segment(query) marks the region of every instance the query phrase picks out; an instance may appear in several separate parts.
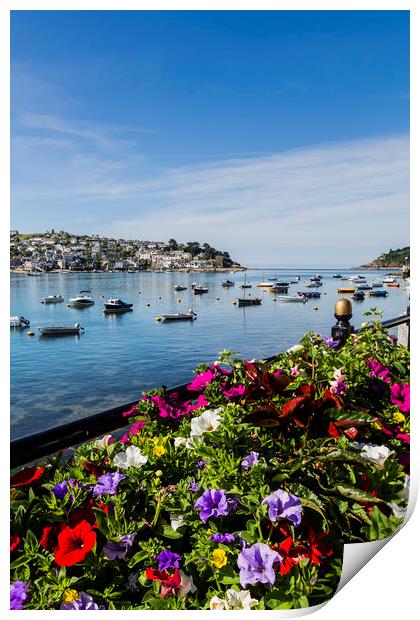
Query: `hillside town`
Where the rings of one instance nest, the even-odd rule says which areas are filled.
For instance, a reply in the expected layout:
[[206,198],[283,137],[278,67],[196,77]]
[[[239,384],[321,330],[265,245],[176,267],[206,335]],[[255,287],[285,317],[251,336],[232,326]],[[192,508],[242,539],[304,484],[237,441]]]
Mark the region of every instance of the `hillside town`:
[[10,230],[10,270],[16,273],[28,272],[63,271],[102,271],[106,272],[121,271],[186,271],[190,270],[207,271],[241,269],[240,265],[232,260],[228,252],[217,250],[207,243],[201,244],[195,241],[180,244],[173,238],[167,242],[118,239],[103,237],[99,235],[76,235],[63,231],[55,232],[53,229],[44,233],[21,234],[16,230]]

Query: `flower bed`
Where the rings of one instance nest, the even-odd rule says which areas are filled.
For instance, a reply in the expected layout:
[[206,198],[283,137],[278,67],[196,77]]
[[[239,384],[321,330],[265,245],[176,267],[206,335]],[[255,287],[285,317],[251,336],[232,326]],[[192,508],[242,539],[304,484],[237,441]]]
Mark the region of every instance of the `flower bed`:
[[36,467],[26,468],[11,477],[12,511],[11,542],[12,564],[11,609],[290,609],[314,605],[332,597],[340,578],[343,544],[375,540],[391,535],[402,522],[408,496],[409,436],[409,354],[373,320],[373,325],[338,349],[335,341],[312,334],[271,363],[241,361],[224,351],[212,366],[200,366],[189,388],[189,401],[157,389],[143,396],[136,408],[126,414],[133,426],[120,440],[107,436],[77,448],[64,463],[59,455]]

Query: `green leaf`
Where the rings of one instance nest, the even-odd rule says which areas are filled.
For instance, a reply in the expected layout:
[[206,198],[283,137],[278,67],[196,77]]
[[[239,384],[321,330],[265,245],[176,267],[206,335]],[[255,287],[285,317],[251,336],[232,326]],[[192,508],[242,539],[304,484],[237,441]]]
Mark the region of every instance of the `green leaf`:
[[325,415],[327,415],[330,419],[335,421],[346,420],[365,422],[373,423],[376,418],[368,413],[357,411],[348,411],[340,409],[334,408],[330,408],[325,411]]
[[178,530],[174,530],[170,524],[164,524],[163,527],[158,530],[161,535],[166,538],[173,539],[178,539],[183,537],[183,533]]
[[11,569],[16,569],[21,567],[25,565],[30,562],[31,562],[32,558],[29,554],[23,554],[13,562],[10,566]]
[[326,516],[324,510],[324,505],[320,498],[308,488],[298,483],[293,483],[288,485],[287,486],[288,490],[299,498],[301,502],[302,506],[309,508],[318,512],[326,520]]
[[341,484],[337,484],[336,488],[339,493],[345,497],[358,501],[373,503],[377,503],[381,502],[381,500],[369,494],[369,493],[352,486]]
[[360,530],[368,537],[370,541],[379,540],[383,539],[391,535],[396,531],[402,520],[392,515],[387,517],[375,506],[370,514],[371,524],[365,526]]

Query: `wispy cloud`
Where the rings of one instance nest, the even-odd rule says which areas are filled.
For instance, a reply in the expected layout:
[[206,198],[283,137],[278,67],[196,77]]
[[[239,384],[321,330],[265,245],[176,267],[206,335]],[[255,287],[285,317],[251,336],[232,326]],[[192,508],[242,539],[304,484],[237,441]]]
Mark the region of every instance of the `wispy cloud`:
[[57,104],[62,94],[54,88],[28,80],[37,92],[47,92],[46,100],[26,110],[22,92],[15,107],[12,146],[12,225],[30,230],[60,227],[82,232],[82,221],[88,223],[90,231],[124,237],[195,239],[208,242],[228,250],[241,261],[251,264],[308,264],[312,257],[317,257],[318,267],[330,263],[345,265],[370,259],[384,249],[408,241],[409,195],[409,145],[407,136],[382,137],[339,143],[331,143],[270,154],[245,153],[235,157],[212,156],[211,161],[183,166],[165,166],[162,160],[147,157],[138,138],[147,130],[118,123],[111,125],[75,120],[67,108],[72,105],[67,101]]

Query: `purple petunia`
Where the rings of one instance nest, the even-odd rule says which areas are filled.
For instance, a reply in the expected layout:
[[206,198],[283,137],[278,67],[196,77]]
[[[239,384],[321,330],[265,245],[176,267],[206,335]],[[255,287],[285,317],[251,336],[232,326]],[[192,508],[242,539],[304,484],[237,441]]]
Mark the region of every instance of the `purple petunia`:
[[115,542],[109,541],[104,545],[103,550],[104,554],[107,558],[111,560],[120,559],[126,556],[126,555],[131,548],[133,544],[136,534],[134,533],[132,534],[128,534],[121,537],[119,542]]
[[225,544],[227,544],[231,543],[235,541],[235,537],[233,534],[229,533],[215,533],[210,536],[209,540],[213,542]]
[[29,595],[28,597],[27,590],[30,584],[26,584],[19,580],[16,580],[10,587],[10,610],[22,610],[24,607],[24,603],[29,600]]
[[[67,495],[69,491],[69,485],[74,486],[75,482],[76,482],[74,478],[70,478],[69,480],[65,480],[55,485],[52,490],[56,498],[60,500],[64,499]],[[71,501],[74,501],[74,498],[72,494],[69,495]]]
[[61,604],[60,610],[103,610],[106,608],[102,605],[98,606],[93,600],[91,596],[84,592],[79,592],[79,599],[71,602]]
[[195,493],[199,491],[200,487],[195,481],[196,480],[192,479],[188,486],[188,490]]
[[205,524],[210,517],[227,516],[231,510],[228,502],[228,498],[223,490],[207,489],[199,499],[195,503],[194,508],[199,509],[200,510],[199,515],[200,518]]
[[270,548],[267,544],[261,543],[256,543],[251,546],[242,550],[238,557],[237,564],[240,571],[240,583],[243,588],[248,584],[254,585],[258,583],[274,585],[276,577],[273,564],[281,561],[281,556]]
[[331,337],[326,336],[322,338],[324,339],[323,340],[325,344],[325,345],[333,349],[335,349],[339,347],[340,346],[340,342],[335,340]]
[[243,469],[248,470],[259,462],[259,453],[255,452],[256,451],[252,451],[242,460],[241,464]]
[[205,465],[206,465],[206,461],[203,459],[201,459],[197,464],[197,469],[200,470],[204,469]]
[[179,568],[179,562],[181,559],[181,555],[174,553],[167,549],[163,549],[160,553],[155,559],[159,561],[158,569],[161,571],[165,571],[171,569]]
[[268,496],[262,501],[262,505],[268,505],[268,515],[270,520],[274,523],[282,519],[287,519],[296,527],[300,524],[302,516],[302,507],[299,498],[292,494],[290,494],[283,490],[279,489]]
[[124,475],[118,472],[113,473],[109,472],[98,478],[98,482],[93,489],[93,495],[94,497],[105,494],[112,495],[116,494],[118,485],[125,477]]

